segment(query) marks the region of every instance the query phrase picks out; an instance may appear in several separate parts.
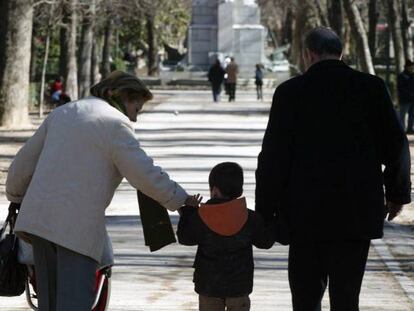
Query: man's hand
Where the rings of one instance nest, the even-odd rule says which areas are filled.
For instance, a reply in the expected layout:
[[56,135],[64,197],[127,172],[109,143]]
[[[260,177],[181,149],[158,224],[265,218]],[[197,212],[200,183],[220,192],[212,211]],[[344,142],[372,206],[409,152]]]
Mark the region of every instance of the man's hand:
[[[392,202],[387,202],[385,208],[384,218],[387,218],[388,222],[392,220],[401,213],[403,206],[404,205],[394,203]],[[388,214],[388,219],[387,217]]]
[[187,206],[198,207],[201,202],[203,198],[200,194],[196,194],[198,195],[188,196],[185,202],[186,207]]

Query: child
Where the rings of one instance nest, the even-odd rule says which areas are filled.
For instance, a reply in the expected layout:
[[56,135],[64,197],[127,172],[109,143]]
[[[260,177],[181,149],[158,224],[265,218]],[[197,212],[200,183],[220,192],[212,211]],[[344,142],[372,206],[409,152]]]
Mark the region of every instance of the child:
[[210,173],[209,182],[211,199],[205,204],[201,204],[200,208],[188,207],[182,207],[177,233],[179,242],[184,245],[198,245],[194,265],[195,269],[194,276],[195,290],[199,295],[199,310],[230,310],[250,310],[250,302],[249,295],[252,291],[253,285],[253,273],[254,267],[252,246],[268,249],[274,244],[270,229],[266,229],[262,218],[252,210],[247,209],[245,198],[239,198],[243,191],[243,170],[237,163],[225,162],[215,166]]

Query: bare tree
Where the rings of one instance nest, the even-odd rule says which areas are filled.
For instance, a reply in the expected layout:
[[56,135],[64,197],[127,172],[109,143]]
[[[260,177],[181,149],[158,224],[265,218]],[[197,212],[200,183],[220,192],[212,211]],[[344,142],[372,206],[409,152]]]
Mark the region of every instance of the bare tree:
[[[37,66],[37,62],[38,56],[37,58],[36,39],[36,28],[37,28],[35,23],[33,23],[32,30],[32,35],[31,52],[30,71],[30,81],[34,81],[36,77]],[[2,11],[1,9],[0,7],[0,11]],[[1,19],[2,19],[1,15],[0,18]],[[1,29],[1,25],[0,27]],[[1,34],[0,36],[1,38]],[[0,75],[1,77],[1,73]]]
[[39,116],[41,117],[43,114],[43,108],[45,88],[45,82],[46,72],[49,54],[50,43],[50,39],[52,31],[53,23],[53,18],[55,11],[55,2],[52,2],[48,11],[47,22],[46,36],[45,43],[45,50],[43,60],[41,78],[41,82],[39,100]]
[[338,35],[343,41],[344,38],[344,19],[342,5],[342,0],[328,0],[328,11],[329,23],[332,28]]
[[99,82],[100,72],[100,65],[99,67],[100,61],[101,52],[100,47],[100,42],[98,38],[97,37],[97,33],[95,30],[95,35],[93,39],[92,45],[91,66],[91,85],[93,85]]
[[396,73],[403,72],[405,59],[402,34],[400,29],[401,23],[400,13],[398,0],[387,0],[388,12],[388,19],[392,37],[394,49],[395,59]]
[[111,71],[111,65],[110,63],[111,53],[113,42],[113,7],[112,0],[107,0],[106,17],[106,21],[104,33],[104,42],[102,54],[102,58],[101,73],[103,77],[106,77]]
[[59,53],[59,75],[62,77],[66,77],[67,75],[68,51],[68,45],[67,47],[68,42],[67,38],[68,34],[68,25],[70,22],[70,12],[68,7],[63,1],[62,6],[62,16],[59,35],[60,50]]
[[5,37],[1,41],[4,46],[1,53],[4,58],[2,62],[3,68],[0,78],[0,125],[12,128],[21,127],[30,123],[28,116],[29,88],[30,62],[31,41],[33,18],[33,0],[15,0],[13,1],[6,1],[5,13],[6,21],[3,21],[7,26],[4,33]]
[[91,83],[91,76],[92,68],[91,64],[92,60],[93,38],[94,34],[94,25],[96,6],[95,0],[89,0],[87,5],[83,5],[83,14],[82,29],[80,49],[79,58],[79,93],[80,97],[84,97],[88,94]]
[[326,10],[323,9],[321,2],[321,0],[314,0],[314,4],[315,8],[318,13],[318,15],[321,25],[327,27],[330,25],[327,14]]
[[413,45],[412,41],[413,35],[411,28],[411,22],[409,19],[407,7],[407,0],[401,0],[402,15],[401,26],[402,36],[404,49],[405,59],[408,60],[413,60]]
[[370,50],[372,57],[375,57],[376,53],[376,49],[377,41],[376,43],[377,31],[376,31],[379,15],[379,13],[377,5],[377,0],[369,0],[368,19],[369,17],[368,37],[368,41]]
[[352,34],[355,41],[358,54],[361,64],[362,70],[371,74],[375,74],[375,72],[369,47],[368,43],[368,39],[366,30],[358,8],[356,4],[353,0],[343,0],[343,4],[348,18]]
[[299,72],[305,71],[305,66],[303,60],[302,54],[303,50],[303,34],[320,24],[319,14],[318,13],[313,0],[308,0],[304,1],[300,0],[297,0],[295,7],[295,23],[293,37],[292,42],[291,57],[291,61]]
[[69,0],[67,6],[68,4],[69,18],[69,23],[67,26],[66,42],[67,46],[68,57],[66,67],[66,75],[64,78],[65,89],[66,93],[70,96],[72,100],[78,98],[78,92],[77,69],[77,64],[76,51],[77,47],[76,40],[78,19],[78,15],[77,10],[78,0]]
[[292,43],[293,33],[293,13],[292,8],[290,5],[287,9],[287,10],[284,21],[283,30],[282,41],[281,39],[282,44]]
[[153,76],[157,74],[158,72],[158,65],[157,58],[158,54],[156,42],[155,21],[155,11],[153,7],[150,7],[150,10],[147,12],[146,17],[147,42],[148,46],[148,60],[147,64],[148,70],[148,74],[149,76]]

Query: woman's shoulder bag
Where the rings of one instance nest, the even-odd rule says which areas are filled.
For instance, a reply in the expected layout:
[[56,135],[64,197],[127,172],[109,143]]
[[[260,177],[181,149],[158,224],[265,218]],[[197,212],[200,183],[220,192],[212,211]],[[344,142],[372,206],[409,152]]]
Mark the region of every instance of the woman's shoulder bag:
[[17,258],[18,252],[18,239],[13,230],[15,221],[17,216],[17,211],[19,207],[19,204],[11,203],[9,207],[9,212],[5,222],[0,231],[0,296],[19,296],[24,292],[27,275],[27,270],[25,265],[19,263]]

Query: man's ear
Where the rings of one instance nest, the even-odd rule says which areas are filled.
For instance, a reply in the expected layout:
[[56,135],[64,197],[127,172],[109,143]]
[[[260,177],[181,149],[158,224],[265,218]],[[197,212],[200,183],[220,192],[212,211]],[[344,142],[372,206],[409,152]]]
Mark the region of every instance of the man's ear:
[[305,48],[302,53],[302,56],[306,67],[309,67],[311,63],[311,57],[309,49]]
[[213,186],[210,190],[211,198],[221,198],[222,196],[222,194],[220,190],[215,186]]

